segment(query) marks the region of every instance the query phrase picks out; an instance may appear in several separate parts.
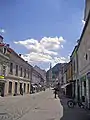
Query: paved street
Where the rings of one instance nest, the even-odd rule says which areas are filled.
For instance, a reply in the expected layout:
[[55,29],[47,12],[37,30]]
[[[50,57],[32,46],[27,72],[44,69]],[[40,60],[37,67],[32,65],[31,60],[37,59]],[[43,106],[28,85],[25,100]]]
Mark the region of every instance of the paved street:
[[90,120],[90,110],[88,110],[82,109],[77,106],[76,106],[73,108],[72,109],[68,108],[67,103],[68,99],[63,97],[61,97],[61,101],[60,99],[62,106],[63,104],[63,114],[64,114],[62,118],[60,119],[63,120]]
[[[79,109],[81,108],[76,107],[73,109],[68,108],[66,104],[67,100],[68,99],[62,98],[61,99],[61,104],[59,99],[54,99],[53,91],[51,90],[47,90],[44,92],[42,92],[30,95],[19,96],[11,97],[12,96],[2,98],[1,96],[0,101],[0,120],[90,120],[90,111],[86,111],[83,109]],[[62,106],[63,104],[63,108]]]
[[60,103],[59,99],[54,99],[53,92],[50,90],[46,90],[45,92],[41,92],[36,94],[31,95],[17,96],[13,97],[9,96],[9,97],[0,98],[0,120],[60,120],[60,119],[62,116],[63,112],[63,108]]

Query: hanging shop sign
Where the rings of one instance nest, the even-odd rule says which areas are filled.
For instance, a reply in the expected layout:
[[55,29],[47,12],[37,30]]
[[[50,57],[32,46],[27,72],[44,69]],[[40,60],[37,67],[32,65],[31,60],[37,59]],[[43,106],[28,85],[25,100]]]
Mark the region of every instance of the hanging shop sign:
[[4,76],[0,76],[0,79],[4,79]]
[[87,78],[90,79],[90,72],[87,73]]

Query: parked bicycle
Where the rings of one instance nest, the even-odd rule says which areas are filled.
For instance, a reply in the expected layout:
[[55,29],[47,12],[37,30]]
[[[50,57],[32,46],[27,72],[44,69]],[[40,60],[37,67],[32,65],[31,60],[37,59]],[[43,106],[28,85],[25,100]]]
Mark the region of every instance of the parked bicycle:
[[70,108],[74,108],[77,104],[80,108],[85,108],[85,105],[80,101],[76,101],[73,99],[72,99],[67,102],[67,106]]

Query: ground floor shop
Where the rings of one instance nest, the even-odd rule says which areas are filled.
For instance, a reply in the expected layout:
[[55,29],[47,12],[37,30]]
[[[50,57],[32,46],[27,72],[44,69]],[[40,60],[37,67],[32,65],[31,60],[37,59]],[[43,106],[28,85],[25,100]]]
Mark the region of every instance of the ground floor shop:
[[89,72],[85,74],[84,74],[78,79],[76,80],[75,89],[75,98],[78,100],[80,100],[85,103],[86,107],[90,108],[90,72]]
[[18,81],[19,80],[15,80],[7,79],[6,82],[0,82],[0,96],[14,95],[14,96],[22,94],[29,94],[30,92],[30,84],[29,80],[28,82],[20,80]]

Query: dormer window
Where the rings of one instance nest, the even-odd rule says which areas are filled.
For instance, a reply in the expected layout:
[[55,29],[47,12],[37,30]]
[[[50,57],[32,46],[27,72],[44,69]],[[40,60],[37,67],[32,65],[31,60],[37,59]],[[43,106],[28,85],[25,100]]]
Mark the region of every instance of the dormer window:
[[3,53],[6,54],[7,50],[7,48],[5,46],[3,49]]

